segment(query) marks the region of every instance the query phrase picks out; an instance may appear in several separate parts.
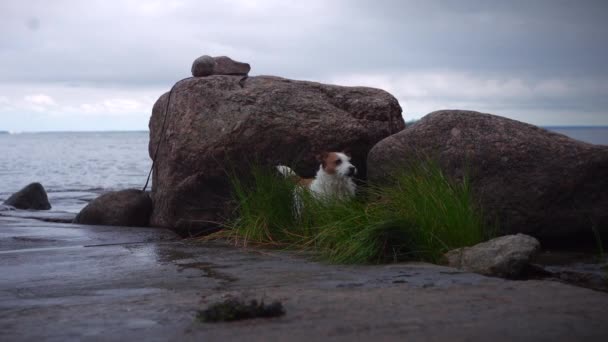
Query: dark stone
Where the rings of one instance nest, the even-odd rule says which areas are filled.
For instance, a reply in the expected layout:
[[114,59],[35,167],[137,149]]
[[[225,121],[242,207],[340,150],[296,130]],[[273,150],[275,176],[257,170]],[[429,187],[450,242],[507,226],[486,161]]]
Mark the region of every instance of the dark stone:
[[251,68],[249,64],[235,61],[230,58],[226,56],[222,56],[218,57],[214,57],[215,63],[215,67],[213,73],[215,75],[237,75],[246,76],[249,72]]
[[48,200],[47,194],[43,186],[39,183],[31,183],[19,191],[15,193],[7,199],[4,203],[5,205],[9,205],[19,209],[48,210],[52,208]]
[[216,63],[215,59],[207,54],[196,59],[193,63],[191,70],[193,77],[201,77],[208,76],[213,74]]
[[193,63],[191,70],[194,77],[204,77],[212,75],[224,75],[243,76],[247,76],[251,68],[249,64],[236,61],[226,56],[213,57],[205,55],[196,59]]
[[197,319],[203,322],[227,322],[234,321],[257,318],[266,318],[279,317],[284,315],[285,311],[281,302],[275,301],[270,304],[265,304],[263,301],[258,304],[257,300],[252,300],[248,303],[240,299],[231,298],[222,302],[216,303],[204,310],[199,310],[197,314]]
[[74,223],[94,225],[127,226],[144,227],[148,226],[153,204],[151,199],[148,193],[134,189],[115,191],[104,194],[92,201],[85,207],[80,212],[74,220]]
[[150,124],[150,157],[154,155],[159,139],[163,139],[154,168],[152,195],[155,203],[150,225],[173,228],[185,235],[197,230],[216,227],[231,214],[232,204],[230,200],[231,190],[226,170],[233,169],[246,174],[254,161],[263,165],[273,166],[279,164],[290,165],[300,176],[312,177],[318,168],[315,156],[324,151],[338,151],[349,148],[360,176],[366,177],[365,157],[372,146],[382,139],[401,130],[405,126],[398,101],[387,92],[377,89],[361,87],[345,87],[266,76],[251,77],[240,83],[241,77],[216,75],[208,77],[187,79],[177,84],[172,93],[165,130],[161,132],[168,93],[161,96],[154,106]]
[[475,197],[490,223],[498,221],[501,234],[525,233],[546,241],[592,236],[592,226],[604,233],[608,232],[608,147],[586,143],[528,124],[493,115],[461,110],[444,110],[431,113],[418,122],[402,131],[383,140],[374,146],[368,155],[369,175],[370,181],[384,183],[392,169],[405,167],[421,159],[430,158],[437,159],[446,174],[455,179],[462,179],[465,173],[469,174]]

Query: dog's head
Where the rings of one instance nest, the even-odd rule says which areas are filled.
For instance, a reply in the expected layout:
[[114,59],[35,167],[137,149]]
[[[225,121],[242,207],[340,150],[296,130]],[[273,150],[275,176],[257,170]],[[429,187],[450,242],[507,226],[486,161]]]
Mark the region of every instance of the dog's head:
[[320,162],[323,169],[326,173],[343,177],[352,177],[356,175],[357,171],[356,167],[350,162],[351,158],[347,152],[324,152],[316,157],[319,162]]

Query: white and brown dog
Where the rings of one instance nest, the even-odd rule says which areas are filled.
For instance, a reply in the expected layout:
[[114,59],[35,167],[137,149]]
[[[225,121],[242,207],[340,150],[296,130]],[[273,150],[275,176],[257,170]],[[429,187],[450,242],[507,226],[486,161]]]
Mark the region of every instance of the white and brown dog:
[[346,199],[354,197],[356,192],[356,185],[352,178],[356,175],[357,171],[356,167],[350,163],[351,156],[344,152],[325,152],[316,157],[320,164],[319,168],[314,178],[303,178],[297,175],[293,170],[286,166],[282,165],[277,166],[277,170],[285,177],[294,178],[298,185],[311,191],[314,196],[319,199]]

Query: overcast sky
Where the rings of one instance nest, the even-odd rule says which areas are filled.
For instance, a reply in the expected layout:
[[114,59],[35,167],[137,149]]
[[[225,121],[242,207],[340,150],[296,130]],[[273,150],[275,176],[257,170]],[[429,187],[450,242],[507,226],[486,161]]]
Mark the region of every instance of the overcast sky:
[[13,131],[146,129],[153,102],[179,79],[189,76],[192,61],[201,54],[224,55],[252,64],[251,76],[265,74],[344,85],[362,85],[385,89],[397,97],[404,111],[405,120],[413,120],[437,109],[456,108],[484,111],[540,125],[608,125],[608,1],[390,1],[318,0],[296,1],[277,0],[261,1],[134,0],[130,1],[0,0],[0,129]]

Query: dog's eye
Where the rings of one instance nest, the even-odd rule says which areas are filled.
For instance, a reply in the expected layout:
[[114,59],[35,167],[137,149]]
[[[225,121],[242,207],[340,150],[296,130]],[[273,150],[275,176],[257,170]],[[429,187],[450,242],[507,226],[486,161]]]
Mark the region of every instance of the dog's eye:
[[342,162],[343,161],[339,159],[338,160],[337,159],[335,163],[337,164],[335,165],[340,165]]

